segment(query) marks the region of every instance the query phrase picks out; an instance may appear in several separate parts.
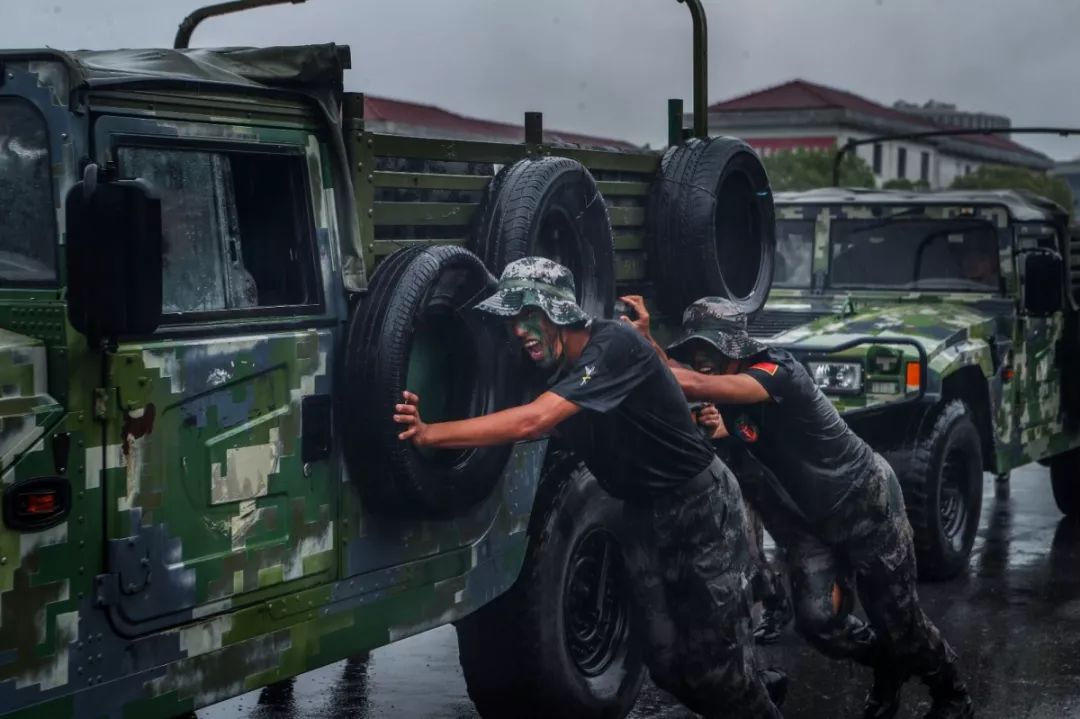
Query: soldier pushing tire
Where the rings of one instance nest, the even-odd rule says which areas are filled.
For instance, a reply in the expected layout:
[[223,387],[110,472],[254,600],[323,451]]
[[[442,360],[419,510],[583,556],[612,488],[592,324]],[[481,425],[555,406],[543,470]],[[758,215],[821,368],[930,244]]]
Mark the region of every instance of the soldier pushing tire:
[[[622,503],[622,521],[633,528],[635,547],[625,553],[633,572],[635,630],[646,646],[644,656],[654,682],[693,710],[710,717],[780,718],[774,699],[782,697],[784,678],[760,671],[753,650],[750,591],[746,578],[749,562],[744,513],[736,481],[695,426],[677,381],[646,341],[624,322],[592,318],[577,304],[573,278],[566,268],[540,256],[512,261],[501,274],[497,292],[476,308],[506,323],[522,351],[545,378],[545,388],[533,401],[500,412],[458,421],[427,423],[421,417],[422,398],[406,390],[392,417],[401,430],[398,438],[420,448],[459,448],[497,446],[556,433],[583,460],[608,495]],[[586,638],[596,634],[586,628],[572,657],[587,674],[581,659],[591,657]]]

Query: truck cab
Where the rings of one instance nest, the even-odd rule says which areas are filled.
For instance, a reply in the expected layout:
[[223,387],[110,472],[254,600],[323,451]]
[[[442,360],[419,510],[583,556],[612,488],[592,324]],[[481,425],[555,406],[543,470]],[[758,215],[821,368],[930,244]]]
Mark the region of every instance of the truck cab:
[[[476,416],[522,401],[520,347],[469,315],[507,263],[523,255],[545,255],[571,266],[578,278],[578,302],[595,316],[612,317],[616,293],[664,291],[678,317],[681,294],[723,295],[725,266],[748,271],[735,298],[754,311],[767,292],[772,258],[772,194],[754,151],[737,140],[683,133],[681,104],[671,103],[672,145],[665,153],[613,151],[545,142],[540,114],[528,114],[523,143],[447,140],[375,133],[365,125],[363,95],[343,92],[350,49],[330,44],[303,47],[0,52],[0,703],[2,716],[175,716],[441,625],[456,624],[469,694],[485,717],[519,716],[523,705],[542,715],[624,716],[645,676],[640,644],[630,628],[614,520],[618,507],[574,455],[545,438],[487,450],[425,453],[398,439],[391,410],[405,388],[421,391],[428,419]],[[666,247],[664,261],[695,271],[694,276],[661,274],[651,263],[670,226],[685,229],[712,255]],[[689,183],[681,174],[703,155],[720,158]],[[738,230],[719,248],[714,234],[726,221]]]

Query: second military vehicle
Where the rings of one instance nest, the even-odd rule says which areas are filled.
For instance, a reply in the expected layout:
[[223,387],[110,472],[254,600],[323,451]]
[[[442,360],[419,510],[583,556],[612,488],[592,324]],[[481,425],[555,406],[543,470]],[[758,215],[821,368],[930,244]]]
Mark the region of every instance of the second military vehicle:
[[751,324],[753,335],[797,353],[854,429],[891,460],[901,479],[917,543],[920,576],[933,579],[952,577],[965,566],[979,522],[984,470],[1004,481],[1011,470],[1034,460],[1050,465],[1055,499],[1064,513],[1080,516],[1080,375],[1077,371],[1080,287],[1080,246],[1070,234],[1067,212],[1053,203],[1035,195],[1006,191],[901,192],[835,188],[776,195],[777,231],[776,271],[770,300]]

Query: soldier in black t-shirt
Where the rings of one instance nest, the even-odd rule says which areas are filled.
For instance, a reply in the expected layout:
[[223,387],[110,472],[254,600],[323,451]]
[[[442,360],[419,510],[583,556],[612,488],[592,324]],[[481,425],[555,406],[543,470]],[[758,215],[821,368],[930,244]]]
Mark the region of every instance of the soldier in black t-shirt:
[[[918,605],[913,539],[898,481],[890,466],[849,428],[800,363],[784,350],[772,349],[748,336],[744,318],[730,300],[706,297],[690,305],[684,316],[685,336],[669,350],[683,360],[697,348],[713,353],[721,372],[707,376],[671,362],[675,374],[688,399],[715,403],[723,420],[715,435],[735,437],[764,469],[755,499],[771,535],[782,549],[791,582],[798,630],[819,650],[834,658],[850,658],[873,668],[875,680],[863,714],[868,719],[890,718],[899,711],[901,687],[910,676],[919,675],[930,688],[933,703],[927,719],[947,719],[973,717],[972,703],[956,669],[956,655]],[[856,592],[868,617],[869,627],[852,614]],[[647,334],[647,316],[637,327]]]
[[695,426],[677,381],[648,343],[627,323],[589,318],[576,304],[573,279],[568,270],[545,258],[529,257],[508,264],[500,279],[498,291],[476,309],[507,318],[529,359],[553,376],[549,388],[529,404],[471,419],[433,424],[421,422],[417,397],[407,391],[392,420],[405,426],[398,437],[426,447],[465,448],[503,444],[547,435],[557,428],[608,493],[623,500],[625,529],[622,533],[636,624],[647,645],[645,656],[653,681],[695,711],[708,717],[780,718],[768,691],[773,690],[781,699],[786,680],[776,672],[760,673],[756,665],[750,627],[749,559],[741,500],[737,483]]
[[[745,502],[749,544],[754,570],[752,574],[752,591],[754,599],[762,602],[761,620],[754,629],[755,641],[760,644],[769,644],[778,640],[784,627],[790,622],[793,615],[782,574],[767,558],[764,548],[764,531],[760,511],[757,506],[762,500],[753,496],[762,482],[754,477],[758,469],[741,443],[723,432],[722,416],[712,403],[696,403],[692,413],[704,434],[712,443],[717,455],[734,472]],[[713,374],[720,369],[716,365],[716,353],[698,350],[689,357],[692,368],[704,374]]]

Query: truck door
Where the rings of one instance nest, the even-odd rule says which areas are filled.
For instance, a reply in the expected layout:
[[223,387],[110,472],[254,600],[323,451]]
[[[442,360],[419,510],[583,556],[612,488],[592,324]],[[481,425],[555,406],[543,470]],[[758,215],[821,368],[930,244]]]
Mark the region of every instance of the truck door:
[[331,376],[335,323],[324,299],[328,278],[326,213],[316,206],[322,196],[317,147],[304,132],[275,131],[273,143],[263,142],[258,133],[229,128],[230,140],[204,135],[211,130],[168,124],[172,137],[161,136],[161,122],[106,117],[96,123],[100,154],[116,162],[121,177],[141,177],[152,183],[162,199],[164,246],[164,323],[152,337],[123,339],[109,357],[102,399],[106,408],[106,476],[107,602],[120,631],[138,633],[212,614],[326,581],[335,577],[335,497],[341,481],[337,465],[328,460]]
[[[1022,444],[1030,454],[1032,445],[1061,430],[1061,385],[1057,359],[1063,328],[1062,313],[1041,317],[1028,315],[1021,306],[1017,324],[1014,364],[1018,380],[1015,384],[1015,405],[1019,414],[1018,424],[1022,432]],[[1024,258],[1029,251],[1049,250],[1059,251],[1056,235],[1051,225],[1020,225],[1018,229],[1018,251],[1016,255],[1017,272],[1021,284],[1027,280],[1024,276]],[[1029,457],[1036,460],[1042,455]]]

